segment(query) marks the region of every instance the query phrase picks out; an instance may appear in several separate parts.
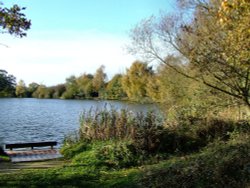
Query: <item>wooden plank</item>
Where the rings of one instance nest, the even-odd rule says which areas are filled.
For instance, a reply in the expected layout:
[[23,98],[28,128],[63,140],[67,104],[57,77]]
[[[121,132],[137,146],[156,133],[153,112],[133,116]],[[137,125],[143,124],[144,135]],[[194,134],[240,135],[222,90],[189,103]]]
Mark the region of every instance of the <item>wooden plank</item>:
[[54,148],[52,147],[57,145],[57,142],[55,141],[50,141],[48,142],[39,142],[25,143],[21,143],[7,144],[5,145],[5,149],[9,149],[12,150],[14,148],[24,148],[31,147],[32,150],[35,147],[42,147],[51,146],[51,150],[52,149]]
[[21,170],[25,169],[27,170],[42,169],[53,168],[57,167],[61,167],[66,164],[67,164],[67,162],[63,160],[57,159],[53,159],[55,160],[37,161],[16,163],[1,163],[0,168],[0,173],[16,173]]
[[8,155],[11,159],[12,162],[18,162],[39,161],[55,159],[63,157],[62,156],[59,151],[60,150],[54,149],[46,149],[44,150],[19,150],[6,151]]
[[12,162],[17,162],[40,161],[46,160],[55,159],[62,157],[62,156],[59,151],[60,150],[53,150],[50,149],[46,150],[37,150],[19,151],[7,151],[7,153],[10,157]]

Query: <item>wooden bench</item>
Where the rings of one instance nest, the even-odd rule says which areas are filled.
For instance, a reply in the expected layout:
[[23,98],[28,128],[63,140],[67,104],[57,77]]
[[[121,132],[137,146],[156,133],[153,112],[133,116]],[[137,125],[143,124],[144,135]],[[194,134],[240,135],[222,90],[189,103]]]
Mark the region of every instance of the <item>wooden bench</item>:
[[55,147],[57,144],[57,142],[55,141],[50,141],[48,142],[39,142],[25,143],[21,143],[7,144],[5,145],[5,149],[8,149],[13,150],[15,148],[26,148],[31,147],[32,151],[34,148],[35,147],[46,147],[50,146],[52,150],[54,145]]

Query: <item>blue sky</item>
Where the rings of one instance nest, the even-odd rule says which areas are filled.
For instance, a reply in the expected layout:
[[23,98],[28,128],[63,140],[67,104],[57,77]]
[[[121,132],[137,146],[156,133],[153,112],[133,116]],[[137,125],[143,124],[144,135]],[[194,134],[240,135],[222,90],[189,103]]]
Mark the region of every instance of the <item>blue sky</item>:
[[17,80],[23,79],[27,85],[34,81],[41,84],[52,85],[63,83],[66,77],[73,75],[78,76],[85,72],[92,73],[103,64],[106,68],[105,70],[110,79],[116,73],[123,73],[131,65],[135,58],[128,54],[124,48],[125,44],[129,43],[128,33],[139,21],[152,15],[158,15],[160,11],[168,12],[174,10],[174,0],[76,0],[15,0],[4,3],[5,6],[16,4],[27,8],[24,13],[32,22],[32,27],[28,32],[28,36],[23,39],[19,39],[6,35],[0,35],[0,43],[8,44],[9,48],[0,46],[2,52],[1,59],[0,68],[5,70],[17,77]]

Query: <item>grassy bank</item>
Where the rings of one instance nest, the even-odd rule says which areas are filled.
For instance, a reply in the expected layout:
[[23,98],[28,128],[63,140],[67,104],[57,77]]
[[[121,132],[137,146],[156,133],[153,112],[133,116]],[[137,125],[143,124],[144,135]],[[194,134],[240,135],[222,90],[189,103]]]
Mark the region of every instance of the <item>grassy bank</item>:
[[163,160],[157,164],[147,165],[125,169],[116,170],[112,169],[107,170],[94,168],[85,164],[75,164],[65,165],[64,167],[45,170],[27,171],[22,171],[16,174],[4,174],[0,175],[0,186],[6,187],[23,187],[27,186],[40,187],[116,187],[200,187],[246,187],[250,185],[250,149],[249,136],[245,135],[245,137],[227,142],[220,142],[216,144],[211,144],[199,152],[183,156],[175,156],[171,157],[167,160]]
[[188,120],[177,126],[164,125],[164,120],[157,117],[154,113],[142,114],[131,114],[125,111],[96,111],[93,113],[87,113],[83,114],[79,133],[68,137],[65,142],[62,152],[68,161],[63,167],[39,170],[23,170],[14,174],[0,174],[0,187],[110,187],[224,187],[246,187],[250,186],[250,125],[248,121],[238,121],[238,122],[213,119],[208,120],[198,119]]

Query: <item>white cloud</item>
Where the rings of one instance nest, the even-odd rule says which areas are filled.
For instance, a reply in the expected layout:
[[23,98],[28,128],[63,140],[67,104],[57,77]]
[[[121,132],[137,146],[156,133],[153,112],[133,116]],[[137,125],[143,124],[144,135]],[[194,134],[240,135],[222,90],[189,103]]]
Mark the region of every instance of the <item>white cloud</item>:
[[11,37],[0,38],[1,41],[11,47],[8,48],[1,46],[1,58],[0,69],[4,69],[18,78],[16,80],[23,79],[28,84],[34,81],[48,85],[52,85],[65,82],[65,78],[73,74],[78,75],[85,72],[88,73],[94,73],[97,68],[103,64],[106,68],[106,71],[110,78],[116,73],[120,73],[125,70],[125,68],[130,66],[134,59],[133,57],[127,54],[122,48],[127,41],[122,37],[106,35],[101,35],[97,32],[92,31],[83,33],[67,31],[61,32],[48,32],[45,34],[37,34],[24,39],[14,39]]

